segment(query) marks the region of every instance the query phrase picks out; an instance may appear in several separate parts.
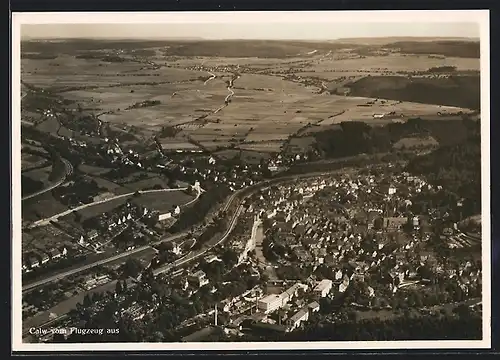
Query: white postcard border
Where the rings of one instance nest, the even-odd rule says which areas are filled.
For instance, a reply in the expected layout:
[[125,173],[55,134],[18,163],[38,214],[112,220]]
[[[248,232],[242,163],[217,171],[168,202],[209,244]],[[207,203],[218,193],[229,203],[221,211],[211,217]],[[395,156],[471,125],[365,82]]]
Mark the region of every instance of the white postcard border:
[[[12,13],[12,20],[12,160],[12,290],[12,351],[52,351],[63,352],[86,351],[191,351],[214,350],[228,351],[249,350],[378,350],[403,349],[486,349],[491,347],[491,238],[490,181],[490,85],[489,74],[490,64],[489,41],[489,11],[485,10],[414,10],[406,11],[348,11],[280,12],[279,16],[274,12],[224,12],[132,13],[128,12],[98,13]],[[150,23],[220,23],[221,21],[231,23],[329,22],[342,23],[433,22],[437,23],[476,22],[480,26],[481,106],[482,237],[483,285],[483,339],[474,341],[367,341],[345,342],[302,342],[204,343],[128,343],[36,344],[22,343],[22,324],[21,223],[21,208],[20,111],[21,107],[20,64],[20,27],[24,24],[126,23],[133,24]]]

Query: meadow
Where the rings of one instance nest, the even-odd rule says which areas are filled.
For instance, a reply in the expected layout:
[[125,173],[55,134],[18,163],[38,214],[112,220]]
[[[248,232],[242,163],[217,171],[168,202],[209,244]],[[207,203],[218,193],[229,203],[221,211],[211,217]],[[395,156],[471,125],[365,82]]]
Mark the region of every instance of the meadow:
[[[106,212],[109,212],[131,200],[132,201],[151,210],[156,210],[162,212],[170,210],[175,206],[182,205],[190,201],[195,197],[185,193],[182,191],[174,191],[172,192],[157,192],[135,195],[125,196],[81,209],[77,211],[81,217],[81,221],[94,217]],[[71,221],[75,218],[73,214],[69,214],[62,218],[63,221]]]
[[[375,125],[409,118],[470,111],[474,106],[478,92],[477,74],[479,70],[478,44],[439,40],[413,41],[392,39],[365,42],[358,38],[343,42],[251,41],[238,43],[233,41],[185,41],[163,42],[81,41],[59,44],[25,43],[24,48],[32,53],[54,54],[53,59],[42,56],[25,56],[21,61],[23,81],[30,84],[48,87],[52,91],[93,111],[103,121],[117,127],[135,127],[144,140],[159,133],[164,126],[175,127],[178,131],[175,137],[159,137],[160,144],[168,151],[197,149],[199,144],[206,149],[219,151],[228,147],[264,153],[278,152],[289,139],[325,130],[343,121],[364,121]],[[409,79],[408,74],[441,67],[454,67],[453,79],[417,77]],[[47,120],[38,125],[42,131],[53,132],[59,127],[56,120]],[[229,79],[236,75],[232,90],[227,89]],[[155,101],[155,106],[139,106],[143,101]],[[423,86],[428,94],[416,91]],[[206,82],[213,73],[216,77]],[[466,77],[463,72],[473,72]],[[108,60],[114,57],[120,61]]]

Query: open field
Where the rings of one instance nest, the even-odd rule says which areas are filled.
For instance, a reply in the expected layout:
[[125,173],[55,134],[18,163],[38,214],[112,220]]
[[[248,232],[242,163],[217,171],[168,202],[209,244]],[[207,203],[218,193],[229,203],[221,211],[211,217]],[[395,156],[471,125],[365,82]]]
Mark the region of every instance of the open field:
[[21,164],[22,170],[23,170],[35,167],[40,166],[49,161],[45,158],[38,155],[30,154],[25,152],[21,152]]
[[[90,96],[100,96],[98,106],[103,112],[112,111],[113,113],[100,115],[100,119],[107,122],[140,126],[158,130],[165,125],[174,126],[195,120],[201,116],[211,113],[223,104],[228,92],[223,83],[220,84],[219,88],[205,89],[202,82],[195,81],[187,84],[164,84],[153,86],[134,86],[134,89],[126,87],[106,89],[106,92],[97,93],[88,91],[83,94],[73,92],[69,94],[73,99],[81,101]],[[160,104],[154,106],[132,109],[125,109],[128,107],[145,100],[160,101]]]
[[168,138],[160,139],[160,141],[161,145],[164,150],[177,150],[175,149],[184,150],[195,150],[199,148],[197,146],[193,144],[188,142],[186,138],[177,137],[175,138]]
[[41,168],[27,171],[23,172],[23,175],[33,180],[40,181],[46,183],[48,183],[49,180],[49,176],[52,170],[52,165]]
[[396,149],[403,149],[401,148],[409,149],[420,146],[435,146],[439,145],[439,144],[436,139],[433,139],[435,138],[428,136],[430,137],[410,137],[404,138],[395,143],[393,147]]
[[[321,131],[341,122],[359,120],[375,125],[415,117],[435,116],[439,113],[456,113],[477,107],[479,92],[479,43],[454,39],[382,39],[334,41],[315,42],[295,41],[99,41],[83,40],[60,43],[23,42],[23,51],[33,53],[22,60],[23,82],[42,86],[49,83],[52,90],[60,91],[60,95],[100,114],[100,119],[115,126],[135,126],[138,138],[123,144],[131,146],[158,133],[163,126],[174,126],[181,131],[176,136],[159,139],[163,148],[168,151],[197,149],[190,138],[212,151],[235,144],[237,148],[262,152],[277,152],[290,136],[303,136],[307,133]],[[407,73],[423,72],[440,67],[453,67],[451,77],[434,74],[409,78]],[[240,76],[233,83],[231,102],[223,106],[228,95],[227,82],[236,71]],[[49,120],[39,125],[40,130],[54,132],[58,127],[57,120]],[[160,102],[153,106],[131,108],[146,100]],[[116,57],[120,62],[102,60],[106,56]],[[289,150],[309,147],[291,144]],[[212,73],[218,77],[206,82]],[[81,55],[97,58],[86,60]]]
[[111,170],[108,168],[104,168],[91,165],[83,164],[82,164],[78,166],[79,170],[85,173],[90,175],[94,175],[98,176],[108,172]]
[[97,184],[100,188],[104,188],[108,191],[116,195],[118,195],[130,192],[130,190],[122,186],[99,176],[90,176],[89,178],[93,179]]
[[244,162],[254,164],[260,163],[261,159],[268,160],[271,156],[273,151],[269,148],[265,148],[263,147],[261,151],[257,150],[258,149],[252,150],[248,150],[244,149],[244,145],[239,147],[242,149],[241,153],[241,157]]
[[[103,213],[111,211],[117,207],[122,205],[126,203],[128,197],[123,197],[116,199],[110,200],[103,203],[92,206],[79,210],[78,212],[81,216],[81,221],[85,221],[85,220],[99,215]],[[61,218],[64,221],[71,221],[75,216],[71,213]]]
[[355,120],[359,121],[374,122],[378,116],[383,115],[383,119],[393,119],[424,116],[429,115],[437,117],[439,112],[444,115],[449,114],[455,114],[461,111],[465,113],[471,112],[470,110],[456,107],[426,104],[402,101],[404,102],[372,98],[331,95],[328,108],[334,111],[337,115],[327,118],[320,123],[320,125],[328,125],[342,122]]
[[36,127],[39,130],[43,132],[55,134],[59,128],[61,126],[60,125],[57,119],[53,117],[51,117],[39,123]]
[[287,149],[286,147],[286,152],[291,153],[302,153],[307,152],[307,151],[316,141],[314,137],[312,136],[303,136],[305,137],[292,138],[288,144]]
[[142,194],[133,200],[135,202],[150,209],[160,211],[160,213],[167,212],[171,210],[176,206],[180,206],[187,203],[193,199],[194,199],[194,196],[189,195],[181,191],[176,191],[174,192],[168,192],[152,193]]
[[[181,205],[188,202],[195,197],[188,195],[181,191],[174,191],[172,192],[157,192],[137,195],[137,196],[132,195],[110,200],[105,202],[87,207],[80,210],[78,212],[81,216],[82,221],[99,215],[103,213],[108,212],[124,204],[129,200],[133,200],[135,202],[152,210],[156,210],[160,211],[171,210],[174,205]],[[70,221],[74,216],[73,214],[69,214],[61,219]],[[126,193],[131,191],[127,189]]]
[[269,154],[277,152],[279,152],[283,144],[283,141],[260,141],[262,142],[248,143],[244,143],[238,146],[240,149],[245,150],[262,153],[265,158],[269,157],[269,155],[265,155],[265,154]]
[[347,38],[328,41],[306,41],[288,40],[284,41],[268,40],[220,40],[204,41],[199,39],[173,40],[104,40],[76,39],[60,42],[23,41],[21,49],[23,54],[40,54],[44,56],[31,56],[29,57],[38,60],[44,57],[59,58],[63,56],[89,53],[104,49],[114,52],[120,50],[125,57],[137,56],[138,57],[159,55],[177,57],[212,57],[216,56],[232,58],[251,57],[267,59],[289,58],[301,54],[306,54],[316,50],[321,53],[332,52],[339,52],[345,49],[361,50],[392,49],[405,53],[436,54],[450,56],[477,58],[479,54],[479,41],[475,39],[470,39],[447,37],[379,37],[375,38]]
[[352,58],[346,58],[339,61],[332,57],[318,62],[314,62],[311,66],[302,68],[303,71],[313,71],[320,77],[323,72],[328,73],[355,72],[369,73],[373,74],[394,73],[401,71],[405,72],[424,71],[433,67],[450,66],[454,66],[459,70],[472,70],[479,71],[480,62],[478,58],[467,58],[447,57],[439,58],[424,54],[420,55],[392,54],[385,56],[368,56]]
[[154,186],[159,186],[162,188],[168,188],[167,182],[159,177],[154,177],[137,181],[125,184],[124,187],[131,190],[131,191],[142,190],[148,189],[153,187]]
[[46,85],[49,76],[57,71],[58,77],[51,82],[50,89],[57,91],[67,91],[73,88],[80,89],[88,89],[121,87],[121,85],[131,85],[149,83],[173,83],[184,82],[197,79],[201,74],[195,71],[180,69],[172,69],[163,67],[159,69],[143,69],[144,65],[136,62],[108,63],[99,60],[89,59],[77,59],[71,56],[61,56],[54,60],[22,60],[21,68],[24,76],[23,81],[35,85]]
[[[274,151],[270,151],[270,149],[263,146],[266,143],[260,143],[258,144],[244,144],[237,146],[241,149],[231,149],[218,151],[214,153],[216,155],[221,158],[226,159],[231,159],[235,157],[241,157],[245,162],[250,163],[260,163],[261,159],[269,159]],[[250,149],[251,145],[261,145],[263,150],[261,151]],[[245,148],[248,147],[248,149]]]
[[67,210],[69,208],[62,204],[53,197],[50,192],[48,192],[43,194],[27,200],[23,201],[22,206],[22,219],[25,220],[34,221],[39,219],[48,217]]

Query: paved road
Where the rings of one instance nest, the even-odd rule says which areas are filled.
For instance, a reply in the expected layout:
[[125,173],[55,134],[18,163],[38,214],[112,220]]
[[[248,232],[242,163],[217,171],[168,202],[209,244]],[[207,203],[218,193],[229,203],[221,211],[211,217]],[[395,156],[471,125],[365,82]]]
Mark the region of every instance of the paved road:
[[190,201],[180,206],[181,207],[185,207],[190,205],[198,200],[201,195],[205,190],[204,190],[200,188],[199,191],[197,191],[196,197]]
[[[212,244],[204,250],[200,250],[196,252],[190,253],[186,256],[178,260],[171,264],[165,266],[154,271],[154,275],[160,274],[190,262],[203,255],[227,239],[234,228],[240,215],[242,210],[241,204],[231,219],[230,225],[224,234],[216,243]],[[293,175],[289,175],[264,181],[253,186],[255,189],[273,183],[284,182],[300,178],[306,178],[329,175],[343,171],[346,169],[337,169],[332,171],[320,172],[316,172],[307,174]],[[228,200],[223,208],[224,212],[228,210],[238,195],[248,188],[244,188],[233,193]]]
[[[58,218],[65,216],[72,213],[73,211],[77,211],[93,206],[105,203],[114,200],[122,198],[131,196],[135,194],[135,192],[129,192],[129,193],[113,196],[113,197],[97,201],[91,203],[85,204],[79,206],[65,211],[47,218],[41,219],[29,225],[29,228],[33,228],[46,225],[53,221],[57,221]],[[139,194],[144,194],[158,192],[164,192],[183,191],[187,189],[187,186],[182,188],[164,189],[156,189],[150,190],[138,191]]]
[[46,284],[52,282],[62,279],[68,276],[76,274],[107,263],[115,261],[120,259],[129,257],[150,249],[152,245],[156,245],[160,243],[169,241],[173,241],[187,235],[189,232],[182,232],[158,241],[151,245],[147,245],[125,252],[86,265],[57,274],[23,286],[23,293],[27,291]]
[[[23,292],[27,291],[39,286],[55,281],[59,280],[65,277],[79,273],[100,265],[101,265],[118,260],[122,258],[126,258],[139,253],[147,250],[156,245],[158,245],[164,242],[174,241],[175,240],[186,236],[190,231],[185,231],[180,233],[161,239],[151,244],[140,247],[133,250],[121,253],[102,260],[73,269],[67,271],[59,274],[57,274],[23,286]],[[196,198],[192,200],[188,203],[183,205],[184,206],[189,204],[193,202],[198,199],[202,191],[197,193]],[[182,190],[180,189],[161,189],[164,190]],[[151,190],[142,192],[142,193],[151,192]]]
[[237,220],[242,210],[241,205],[238,210],[233,216],[230,223],[229,227],[221,238],[215,243],[208,248],[204,250],[200,250],[189,254],[183,258],[177,260],[173,263],[157,269],[153,272],[154,276],[165,272],[189,262],[203,255],[209,251],[214,247],[225,241],[230,234],[234,228],[237,222]]
[[[63,278],[92,268],[104,264],[134,255],[151,248],[151,244],[126,252],[115,255],[109,258],[105,259],[70,270],[23,286],[23,292],[48,283],[59,280]],[[162,268],[156,269],[154,273],[158,274],[180,266],[193,260],[203,255],[214,247],[225,241],[234,228],[238,218],[242,210],[242,206],[240,205],[231,220],[229,227],[221,238],[207,249],[188,254],[187,256],[176,261]],[[267,180],[253,186],[255,189],[272,183],[283,182],[299,178],[305,178],[333,174],[342,170],[335,170],[326,172],[318,172],[307,174],[293,175],[289,175],[278,178]],[[235,192],[229,197],[222,211],[227,211],[237,197],[245,188]],[[186,231],[161,240],[152,245],[156,245],[162,242],[171,241],[188,235],[189,231]]]
[[48,187],[40,190],[34,193],[28,195],[22,198],[23,201],[40,195],[52,190],[53,189],[59,186],[63,183],[65,182],[66,178],[72,174],[73,172],[73,167],[70,162],[65,159],[60,159],[62,160],[65,166],[65,173],[63,177]]
[[230,98],[234,95],[234,91],[229,87],[227,89],[229,92],[230,93],[226,96],[225,101],[226,102],[228,102]]
[[204,86],[205,85],[210,81],[216,78],[216,75],[210,72],[207,72],[212,76],[204,82]]

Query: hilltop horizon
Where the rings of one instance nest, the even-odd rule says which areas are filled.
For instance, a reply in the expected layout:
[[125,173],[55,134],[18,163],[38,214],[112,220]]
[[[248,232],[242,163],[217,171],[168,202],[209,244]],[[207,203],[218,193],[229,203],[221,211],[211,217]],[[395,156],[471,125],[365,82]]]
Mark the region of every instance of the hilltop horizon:
[[299,38],[295,39],[265,38],[222,38],[218,39],[198,37],[149,37],[145,36],[140,38],[120,37],[46,37],[42,38],[30,37],[23,37],[20,41],[73,41],[77,40],[86,41],[166,41],[279,41],[288,42],[293,41],[327,43],[328,42],[362,42],[368,40],[370,44],[377,40],[382,41],[471,41],[476,42],[480,40],[478,37],[458,37],[436,36],[375,36],[353,37],[343,37],[331,39],[304,39]]

